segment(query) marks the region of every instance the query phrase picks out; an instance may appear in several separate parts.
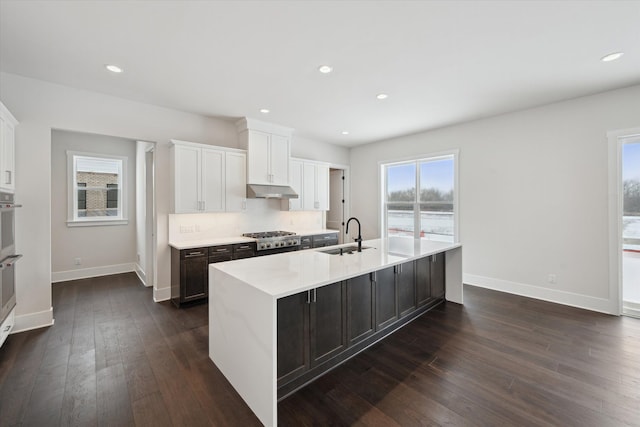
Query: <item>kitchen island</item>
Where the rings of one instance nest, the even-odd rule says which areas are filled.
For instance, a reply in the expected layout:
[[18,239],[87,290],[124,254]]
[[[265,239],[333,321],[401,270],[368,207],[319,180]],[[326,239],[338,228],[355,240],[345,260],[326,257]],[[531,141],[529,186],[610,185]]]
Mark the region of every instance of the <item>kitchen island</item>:
[[315,249],[213,264],[209,266],[209,356],[261,421],[266,426],[277,426],[277,401],[377,341],[444,300],[462,304],[462,249],[460,245],[398,237],[363,241],[363,251],[345,255],[325,253],[327,248]]

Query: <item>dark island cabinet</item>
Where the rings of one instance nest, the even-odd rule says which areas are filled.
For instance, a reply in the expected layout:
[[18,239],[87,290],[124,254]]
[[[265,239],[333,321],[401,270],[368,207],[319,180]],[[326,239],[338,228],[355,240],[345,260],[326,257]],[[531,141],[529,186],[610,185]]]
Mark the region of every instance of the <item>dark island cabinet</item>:
[[208,264],[227,261],[255,256],[256,248],[254,243],[244,243],[179,250],[175,248],[171,248],[171,300],[178,308],[185,304],[207,301],[209,284]]
[[346,287],[343,281],[311,290],[310,317],[310,354],[312,366],[320,364],[343,351],[347,347],[346,328]]
[[340,353],[347,347],[346,330],[346,307],[345,282],[339,282],[278,299],[277,305],[277,348],[278,354],[277,369],[278,383],[285,383],[301,375],[311,368],[320,364]]
[[431,290],[431,297],[435,299],[440,299],[444,298],[445,294],[445,253],[440,253],[431,256],[430,280]]
[[397,284],[398,304],[398,316],[403,317],[409,314],[416,309],[416,283],[415,264],[417,262],[409,262],[395,266]]
[[395,322],[398,318],[396,283],[396,274],[397,266],[396,266],[377,271],[373,274],[374,280],[374,286],[376,293],[376,316],[376,330],[381,330]]
[[309,346],[309,314],[308,291],[278,299],[277,304],[277,371],[278,383],[285,383],[299,376],[308,370],[310,365]]
[[347,333],[348,345],[352,345],[367,338],[375,332],[375,296],[374,279],[375,273],[371,273],[346,280],[347,290]]

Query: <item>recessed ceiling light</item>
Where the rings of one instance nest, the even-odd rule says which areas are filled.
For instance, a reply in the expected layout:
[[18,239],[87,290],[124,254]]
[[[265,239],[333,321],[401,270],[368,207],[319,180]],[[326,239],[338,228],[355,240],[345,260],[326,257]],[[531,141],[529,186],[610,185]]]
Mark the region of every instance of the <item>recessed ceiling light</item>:
[[382,100],[388,98],[388,95],[385,93],[379,93],[381,94],[377,94],[376,97],[378,100]]
[[606,62],[610,62],[615,60],[618,59],[624,55],[624,53],[622,52],[613,52],[615,53],[611,53],[601,58],[601,61]]
[[349,131],[342,131],[342,133],[341,131],[342,135],[349,135]]
[[260,112],[264,114],[267,114],[271,111],[269,109],[263,108],[259,110]]
[[334,69],[330,66],[326,65],[323,65],[318,68],[318,70],[319,72],[325,74],[331,73],[333,70]]
[[107,64],[106,66],[105,64],[105,68],[110,71],[115,73],[119,73],[123,72],[123,69],[115,65],[110,64]]

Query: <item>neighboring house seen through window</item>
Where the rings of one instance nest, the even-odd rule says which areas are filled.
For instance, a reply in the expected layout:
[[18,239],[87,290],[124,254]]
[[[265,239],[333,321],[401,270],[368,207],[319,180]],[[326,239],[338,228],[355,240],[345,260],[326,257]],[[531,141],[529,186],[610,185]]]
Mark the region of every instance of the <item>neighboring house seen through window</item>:
[[68,162],[70,181],[69,185],[70,189],[69,194],[73,196],[69,201],[68,225],[92,225],[115,224],[126,222],[126,214],[124,208],[124,201],[126,158],[121,157],[82,153],[68,152]]

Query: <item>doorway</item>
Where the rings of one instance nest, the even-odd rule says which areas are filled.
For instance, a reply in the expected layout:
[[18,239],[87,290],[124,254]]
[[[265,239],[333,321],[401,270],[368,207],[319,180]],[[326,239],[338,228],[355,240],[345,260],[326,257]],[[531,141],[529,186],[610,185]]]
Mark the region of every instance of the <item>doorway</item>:
[[640,136],[623,139],[621,148],[622,184],[622,313],[628,315],[640,318]]
[[325,229],[339,230],[339,244],[344,243],[344,227],[349,214],[348,195],[348,169],[345,167],[332,167],[330,170],[330,181],[329,185],[330,189],[329,211],[326,212]]

